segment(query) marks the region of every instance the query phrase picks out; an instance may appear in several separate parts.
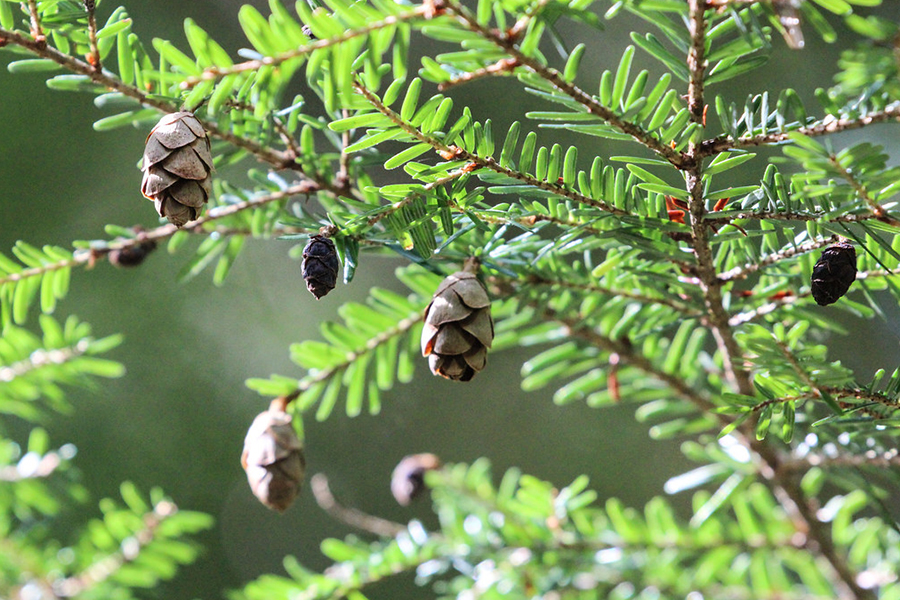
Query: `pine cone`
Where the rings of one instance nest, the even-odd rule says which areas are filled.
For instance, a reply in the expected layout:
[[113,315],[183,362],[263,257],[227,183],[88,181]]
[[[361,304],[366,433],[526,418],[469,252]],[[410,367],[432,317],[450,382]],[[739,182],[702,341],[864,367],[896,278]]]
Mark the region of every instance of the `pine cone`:
[[199,120],[191,112],[177,112],[163,116],[147,137],[142,164],[143,177],[141,191],[146,198],[153,200],[159,215],[179,227],[199,216],[211,193],[211,173],[213,166],[209,140]]
[[307,284],[308,290],[315,296],[317,300],[329,293],[335,286],[340,266],[333,241],[325,236],[316,234],[311,236],[309,241],[303,250],[302,275]]
[[417,497],[425,490],[424,473],[429,470],[440,468],[440,460],[436,455],[428,453],[405,456],[395,468],[392,474],[391,485],[392,494],[400,505],[405,506]]
[[473,273],[461,271],[448,276],[439,286],[426,310],[421,342],[423,356],[429,357],[429,367],[434,374],[457,381],[468,381],[485,366],[487,350],[491,345],[494,335],[493,322],[490,313],[490,302],[485,288]]
[[842,242],[830,247],[823,251],[822,255],[814,266],[811,278],[811,290],[814,300],[821,306],[832,304],[847,293],[850,287],[855,280],[857,272],[856,261],[856,252],[852,245],[846,242]]
[[108,257],[108,261],[115,266],[120,267],[135,267],[140,265],[150,253],[156,249],[157,245],[154,240],[149,240],[137,244],[115,249],[109,252]]
[[305,460],[301,444],[291,424],[291,416],[284,412],[275,410],[267,410],[256,417],[247,433],[241,458],[242,465],[246,472],[251,489],[258,499],[266,506],[279,512],[285,511],[293,502],[299,492],[305,470]]

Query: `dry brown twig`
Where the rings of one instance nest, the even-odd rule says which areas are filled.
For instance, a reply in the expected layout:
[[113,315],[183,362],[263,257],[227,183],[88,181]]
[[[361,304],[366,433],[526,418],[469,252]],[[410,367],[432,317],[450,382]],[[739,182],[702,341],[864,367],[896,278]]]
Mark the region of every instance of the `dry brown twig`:
[[355,528],[383,537],[394,537],[406,530],[405,526],[399,523],[368,514],[355,508],[345,506],[336,500],[330,488],[327,476],[321,473],[316,473],[310,480],[310,487],[317,503],[323,510],[337,520]]

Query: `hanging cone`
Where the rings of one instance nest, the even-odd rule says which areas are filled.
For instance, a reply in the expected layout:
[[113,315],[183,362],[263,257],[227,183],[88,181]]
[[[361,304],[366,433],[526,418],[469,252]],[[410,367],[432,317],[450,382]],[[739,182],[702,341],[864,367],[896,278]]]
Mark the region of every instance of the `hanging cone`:
[[284,412],[275,410],[267,410],[256,417],[247,433],[241,458],[242,465],[246,472],[251,489],[256,497],[266,506],[279,512],[285,511],[293,502],[299,492],[305,472],[305,460],[301,443],[291,424],[291,416]]
[[494,336],[494,329],[490,311],[490,302],[485,287],[474,274],[464,271],[460,271],[449,276],[440,284],[426,310],[421,340],[422,353],[429,358],[429,367],[434,374],[457,381],[468,381],[486,365],[486,355]]
[[424,492],[426,488],[424,480],[424,475],[426,471],[440,468],[440,460],[436,455],[428,453],[405,456],[392,472],[391,487],[392,494],[400,505],[405,506]]
[[163,116],[147,137],[142,164],[143,177],[141,191],[146,198],[153,200],[158,214],[179,227],[196,218],[201,214],[202,207],[208,200],[211,193],[211,174],[213,166],[209,140],[199,120],[191,112],[177,112]]
[[843,242],[825,249],[814,267],[811,278],[811,291],[816,303],[823,306],[834,303],[848,292],[849,288],[855,280],[857,272],[856,261],[856,252],[852,245],[847,242]]
[[326,236],[317,234],[311,236],[303,251],[302,274],[308,289],[318,300],[330,292],[335,286],[340,266],[335,247],[334,242]]

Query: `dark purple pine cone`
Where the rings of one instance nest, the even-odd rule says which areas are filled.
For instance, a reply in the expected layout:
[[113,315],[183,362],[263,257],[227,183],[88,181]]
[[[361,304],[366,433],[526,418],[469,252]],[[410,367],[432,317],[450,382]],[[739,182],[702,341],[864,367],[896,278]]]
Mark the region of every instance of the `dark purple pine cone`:
[[109,252],[108,257],[109,262],[115,266],[120,267],[134,267],[139,266],[150,253],[156,249],[157,245],[154,240],[150,240],[133,245],[115,249]]
[[315,296],[317,300],[329,293],[335,287],[340,265],[333,241],[325,236],[317,234],[311,236],[303,252],[302,275],[307,284],[308,290]]
[[845,241],[825,249],[814,267],[811,278],[811,292],[818,305],[826,306],[833,303],[846,294],[856,277],[857,272],[856,261],[856,252],[852,245]]

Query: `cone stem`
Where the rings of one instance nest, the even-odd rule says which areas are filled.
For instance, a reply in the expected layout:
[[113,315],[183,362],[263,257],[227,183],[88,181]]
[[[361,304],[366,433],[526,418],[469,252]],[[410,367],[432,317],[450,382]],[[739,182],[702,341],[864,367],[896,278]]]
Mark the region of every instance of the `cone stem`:
[[475,256],[467,258],[464,262],[462,271],[472,274],[477,274],[480,268],[481,264],[481,259]]
[[290,399],[283,397],[279,397],[272,400],[269,407],[269,410],[275,412],[286,412]]

